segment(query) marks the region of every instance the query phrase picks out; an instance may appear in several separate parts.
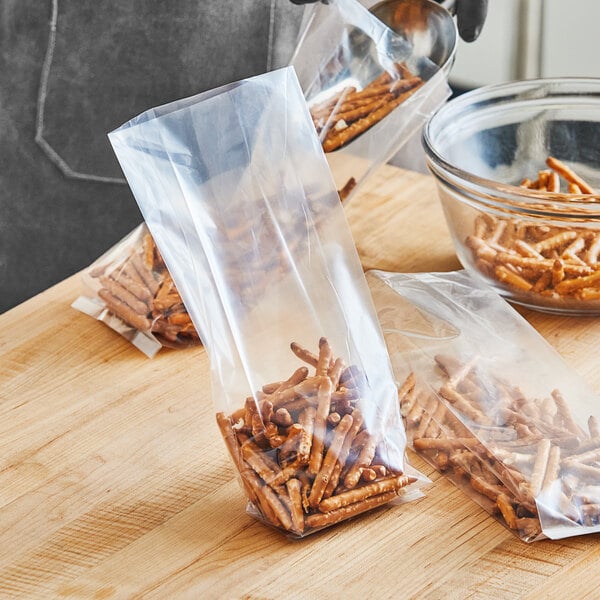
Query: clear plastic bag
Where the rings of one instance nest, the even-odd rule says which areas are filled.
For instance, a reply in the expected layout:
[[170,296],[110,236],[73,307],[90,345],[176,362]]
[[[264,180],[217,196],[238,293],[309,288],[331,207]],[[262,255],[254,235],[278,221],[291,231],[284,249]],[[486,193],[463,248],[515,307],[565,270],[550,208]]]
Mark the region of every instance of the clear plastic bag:
[[[428,58],[415,56],[411,42],[390,29],[356,0],[331,0],[328,4],[316,3],[308,8],[300,38],[290,63],[296,70],[338,190],[343,200],[349,201],[371,172],[393,157],[396,164],[423,164],[422,150],[413,143],[424,122],[451,94],[443,72]],[[398,151],[406,144],[407,157]]]
[[148,111],[110,134],[110,139],[140,208],[205,344],[210,360],[213,397],[218,423],[249,500],[249,512],[292,536],[302,536],[405,495],[405,488],[417,479],[405,462],[405,439],[390,362],[351,235],[294,71],[286,68]]
[[408,275],[370,271],[367,276],[399,386],[402,412],[410,444],[418,453],[523,540],[530,542],[546,538],[556,539],[600,531],[600,429],[592,412],[598,408],[598,396],[567,366],[555,350],[505,301],[464,272]]
[[99,258],[83,272],[83,280],[90,293],[79,297],[73,302],[72,307],[101,321],[127,339],[149,357],[153,357],[162,347],[183,348],[200,344],[200,340],[180,296],[146,225],[142,223],[124,238]]

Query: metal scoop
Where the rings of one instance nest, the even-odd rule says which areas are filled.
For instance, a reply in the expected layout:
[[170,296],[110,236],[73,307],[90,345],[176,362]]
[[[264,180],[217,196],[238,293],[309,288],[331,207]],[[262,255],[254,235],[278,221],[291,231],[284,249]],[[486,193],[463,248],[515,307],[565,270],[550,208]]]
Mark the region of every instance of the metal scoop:
[[442,69],[446,78],[454,60],[458,37],[457,27],[452,15],[454,8],[455,0],[448,0],[440,4],[432,0],[384,0],[372,6],[369,10],[395,32],[407,40],[412,47],[412,56],[416,59],[428,59]]

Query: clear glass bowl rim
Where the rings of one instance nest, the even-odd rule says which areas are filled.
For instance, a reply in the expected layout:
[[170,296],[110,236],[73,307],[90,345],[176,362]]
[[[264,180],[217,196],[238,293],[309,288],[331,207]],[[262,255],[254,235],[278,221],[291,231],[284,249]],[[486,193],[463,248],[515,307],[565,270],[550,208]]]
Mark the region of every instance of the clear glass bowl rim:
[[[432,115],[423,127],[422,144],[426,155],[428,166],[434,175],[443,181],[470,193],[476,196],[477,202],[492,207],[505,207],[512,211],[516,206],[522,214],[527,214],[528,210],[523,204],[532,206],[535,214],[545,213],[550,216],[581,218],[600,220],[600,195],[551,193],[522,188],[518,186],[495,181],[475,175],[446,160],[436,148],[434,140],[434,130],[452,115],[460,115],[465,108],[472,108],[479,102],[494,101],[505,106],[511,102],[511,98],[517,101],[523,101],[518,96],[524,92],[535,90],[551,92],[531,100],[552,98],[555,94],[557,100],[566,95],[572,96],[582,92],[589,96],[597,97],[600,105],[600,78],[586,77],[561,77],[532,79],[487,85],[467,92],[447,102]],[[566,205],[569,209],[570,216],[564,213]]]

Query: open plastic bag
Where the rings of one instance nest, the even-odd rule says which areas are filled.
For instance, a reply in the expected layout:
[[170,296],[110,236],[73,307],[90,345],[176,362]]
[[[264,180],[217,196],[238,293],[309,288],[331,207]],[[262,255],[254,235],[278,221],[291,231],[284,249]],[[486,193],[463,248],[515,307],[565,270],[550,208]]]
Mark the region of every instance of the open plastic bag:
[[146,226],[144,222],[99,258],[83,272],[83,278],[89,293],[79,297],[73,302],[72,307],[103,322],[128,340],[148,356],[152,357],[163,347],[180,348],[198,345],[200,340],[168,270]]
[[293,536],[302,536],[396,499],[416,478],[405,463],[405,438],[391,366],[351,235],[294,72],[290,67],[148,111],[108,135],[143,214],[206,347],[210,360],[213,397],[218,423],[249,500],[249,510],[265,522]]
[[399,386],[402,412],[410,445],[491,514],[525,540],[554,539],[600,531],[600,428],[592,412],[598,408],[598,397],[529,324],[495,292],[481,286],[466,272],[407,275],[370,271],[367,276]]
[[[290,64],[295,68],[336,184],[343,200],[349,201],[369,174],[399,152],[401,147],[415,138],[427,117],[451,95],[444,74],[429,58],[415,56],[411,42],[390,29],[356,0],[330,0],[329,4],[317,3],[310,6],[304,20],[304,27]],[[411,142],[407,148],[409,154],[423,151]],[[416,163],[413,156],[406,156],[406,164]]]

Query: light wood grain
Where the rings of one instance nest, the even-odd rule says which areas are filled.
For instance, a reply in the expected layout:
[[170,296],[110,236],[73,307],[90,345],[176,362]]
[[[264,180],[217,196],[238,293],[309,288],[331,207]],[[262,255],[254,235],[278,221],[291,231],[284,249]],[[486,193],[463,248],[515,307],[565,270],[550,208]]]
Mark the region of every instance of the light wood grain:
[[[103,325],[69,308],[80,289],[79,278],[73,277],[3,315],[0,320],[0,598],[86,598],[97,600],[123,598],[453,598],[539,598],[600,597],[597,536],[525,545],[417,457],[411,456],[412,463],[433,479],[424,498],[404,505],[390,506],[298,541],[291,541],[246,515],[243,497],[216,425],[210,392],[208,359],[203,349],[165,350],[151,361]],[[372,178],[367,189],[346,210],[364,268],[404,271],[445,271],[458,267],[431,178],[386,167]],[[600,390],[596,351],[600,328],[596,319],[563,318],[521,311],[595,390]]]

